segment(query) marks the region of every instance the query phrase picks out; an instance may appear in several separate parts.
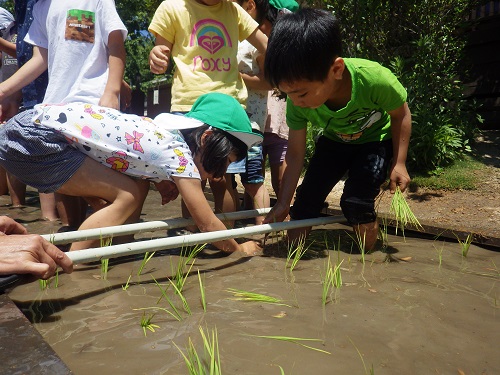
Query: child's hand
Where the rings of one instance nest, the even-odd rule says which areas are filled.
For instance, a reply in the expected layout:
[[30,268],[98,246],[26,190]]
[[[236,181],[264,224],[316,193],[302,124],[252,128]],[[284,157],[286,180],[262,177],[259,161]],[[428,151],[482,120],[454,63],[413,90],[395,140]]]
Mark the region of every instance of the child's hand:
[[119,98],[117,95],[105,92],[104,92],[99,101],[99,105],[101,106],[115,109],[120,110],[120,103]]
[[405,165],[396,164],[392,169],[390,173],[390,183],[389,187],[392,194],[396,191],[397,185],[403,193],[409,185],[411,179],[408,173]]
[[164,45],[157,45],[152,49],[150,53],[149,58],[150,69],[152,73],[157,74],[163,74],[167,69],[169,62],[170,50],[171,49]]
[[257,242],[253,241],[248,241],[241,244],[240,245],[240,251],[249,256],[251,256],[262,255],[262,251],[263,251],[262,247]]
[[268,213],[263,221],[263,224],[267,224],[277,222],[281,222],[285,220],[288,215],[290,210],[290,206],[288,205],[283,205],[278,202],[273,206],[273,207],[269,213]]
[[160,194],[162,199],[162,203],[160,204],[164,205],[174,200],[178,197],[179,193],[178,189],[174,182],[166,180],[164,180],[160,182],[154,182],[154,184]]

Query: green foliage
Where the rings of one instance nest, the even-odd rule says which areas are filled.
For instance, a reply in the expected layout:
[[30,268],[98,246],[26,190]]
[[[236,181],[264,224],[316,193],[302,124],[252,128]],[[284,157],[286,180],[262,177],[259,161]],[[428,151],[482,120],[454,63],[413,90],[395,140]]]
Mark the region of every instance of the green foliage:
[[150,52],[154,45],[154,38],[147,30],[155,11],[161,2],[161,0],[144,0],[140,1],[132,0],[116,0],[116,7],[118,12],[128,31],[128,36],[125,42],[125,47],[127,55],[125,71],[125,79],[135,87],[140,87],[142,83],[150,81],[154,79],[155,75],[150,72],[148,58]]
[[308,5],[332,10],[341,20],[344,43],[344,56],[364,58],[379,62],[393,71],[407,89],[408,93],[408,103],[413,117],[413,129],[408,160],[411,171],[433,171],[443,167],[460,158],[470,151],[468,140],[472,138],[479,119],[475,114],[475,104],[463,100],[464,86],[459,77],[465,77],[469,68],[463,56],[466,42],[462,31],[469,13],[478,2],[473,0],[404,0],[400,1],[388,0],[325,0],[321,1],[309,0]]

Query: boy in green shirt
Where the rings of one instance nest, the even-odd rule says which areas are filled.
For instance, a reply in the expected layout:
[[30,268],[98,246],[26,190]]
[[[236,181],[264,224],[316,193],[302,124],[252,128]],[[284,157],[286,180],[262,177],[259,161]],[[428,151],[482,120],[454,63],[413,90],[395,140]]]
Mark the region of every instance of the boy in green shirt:
[[[319,216],[324,201],[334,186],[348,173],[340,203],[343,213],[355,231],[365,242],[365,251],[373,250],[377,240],[378,226],[374,207],[376,198],[389,170],[391,193],[399,186],[403,192],[411,181],[405,165],[411,129],[411,114],[406,102],[407,94],[402,85],[390,71],[374,62],[361,59],[342,58],[341,38],[337,19],[329,12],[316,9],[302,9],[296,13],[282,16],[275,25],[270,37],[265,62],[266,77],[272,85],[288,96],[286,120],[290,129],[286,159],[287,167],[284,173],[278,201],[264,222],[283,221],[289,212],[293,220],[310,218]],[[323,129],[323,133],[317,142],[315,151],[291,211],[290,206],[303,166],[306,141],[306,128],[308,122]],[[293,241],[308,234],[311,228],[302,228],[288,231],[289,240]]]

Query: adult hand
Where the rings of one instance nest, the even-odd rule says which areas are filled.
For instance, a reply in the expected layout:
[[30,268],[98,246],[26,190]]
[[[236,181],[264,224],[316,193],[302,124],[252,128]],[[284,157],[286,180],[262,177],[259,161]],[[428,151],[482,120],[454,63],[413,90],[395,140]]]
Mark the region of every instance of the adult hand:
[[26,234],[28,233],[26,228],[12,219],[6,216],[0,216],[0,237],[1,235],[22,234]]
[[149,57],[149,63],[151,72],[155,74],[162,74],[166,72],[169,62],[170,48],[164,45],[156,45],[151,51]]
[[179,193],[179,192],[175,183],[171,181],[165,180],[164,180],[160,182],[154,182],[154,184],[161,196],[162,200],[162,205],[164,205],[174,200],[178,197]]
[[0,236],[0,274],[32,274],[38,278],[47,279],[55,274],[58,265],[67,273],[73,272],[73,264],[71,260],[65,253],[49,242],[38,235],[32,234],[24,234],[22,235],[6,235]]

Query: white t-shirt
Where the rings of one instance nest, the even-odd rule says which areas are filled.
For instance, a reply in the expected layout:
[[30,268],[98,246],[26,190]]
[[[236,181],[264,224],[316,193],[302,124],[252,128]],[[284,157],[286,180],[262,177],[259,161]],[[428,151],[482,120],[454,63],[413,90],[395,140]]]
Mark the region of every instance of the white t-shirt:
[[49,82],[43,103],[51,103],[86,102],[97,104],[104,91],[108,77],[108,54],[107,47],[109,34],[116,30],[121,30],[125,40],[127,31],[116,10],[114,0],[66,0],[62,1],[40,0],[35,5],[33,9],[33,22],[24,40],[29,43],[48,50],[48,68]]
[[[259,125],[259,129],[263,134],[265,126],[267,107],[268,90],[258,90],[248,89],[248,95],[246,110],[251,120]],[[256,48],[246,40],[239,43],[237,56],[238,60],[238,68],[239,72],[251,75],[257,75],[260,71],[257,61],[257,58],[260,54]]]

